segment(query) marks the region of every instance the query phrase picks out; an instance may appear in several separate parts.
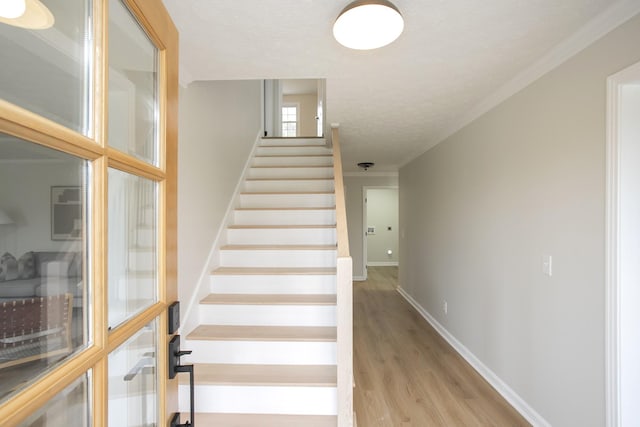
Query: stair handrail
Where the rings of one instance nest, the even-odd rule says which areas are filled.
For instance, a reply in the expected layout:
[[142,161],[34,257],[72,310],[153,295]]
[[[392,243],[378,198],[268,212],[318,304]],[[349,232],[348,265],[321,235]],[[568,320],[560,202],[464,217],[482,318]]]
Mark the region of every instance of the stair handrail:
[[352,427],[354,419],[353,408],[353,326],[352,259],[350,255],[347,222],[345,196],[339,135],[339,129],[338,125],[332,125],[331,134],[332,141],[336,213],[337,255],[337,383],[338,409],[338,427]]

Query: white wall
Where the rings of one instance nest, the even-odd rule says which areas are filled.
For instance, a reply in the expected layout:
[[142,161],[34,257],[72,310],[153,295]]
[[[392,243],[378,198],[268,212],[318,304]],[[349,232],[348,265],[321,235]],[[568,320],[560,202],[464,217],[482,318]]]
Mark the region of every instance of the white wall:
[[182,305],[183,322],[187,306],[197,288],[201,278],[207,279],[206,274],[209,270],[208,257],[244,167],[261,128],[261,81],[210,81],[193,83],[180,92],[178,182],[178,292]]
[[363,172],[356,175],[344,176],[345,192],[350,251],[353,262],[353,275],[355,280],[362,280],[366,277],[365,264],[365,260],[363,254],[363,234],[365,230],[362,222],[363,218],[363,187],[368,186],[398,186],[398,177],[387,175],[376,175],[370,172]]
[[[605,161],[606,77],[639,60],[640,16],[635,17],[401,169],[400,174],[400,215],[401,287],[542,417],[555,426],[605,426],[604,313]],[[553,255],[553,277],[542,274],[542,255]],[[443,314],[442,301],[448,300],[448,315]]]
[[57,251],[80,250],[80,243],[76,241],[51,241],[51,186],[77,186],[82,185],[83,179],[82,173],[78,166],[82,163],[78,161],[49,160],[33,161],[2,160],[0,164],[0,206],[13,220],[15,224],[5,225],[0,225],[0,254],[7,252],[11,253],[17,259],[27,251]]
[[[398,229],[398,216],[399,212],[398,207],[398,188],[368,188],[366,191],[366,208],[367,212],[366,216],[367,220],[365,226],[375,228],[375,234],[369,233],[366,238],[367,246],[367,265],[393,265],[398,263],[398,238],[399,234]],[[388,250],[392,251],[392,255],[388,255]],[[391,230],[387,229],[391,226]]]

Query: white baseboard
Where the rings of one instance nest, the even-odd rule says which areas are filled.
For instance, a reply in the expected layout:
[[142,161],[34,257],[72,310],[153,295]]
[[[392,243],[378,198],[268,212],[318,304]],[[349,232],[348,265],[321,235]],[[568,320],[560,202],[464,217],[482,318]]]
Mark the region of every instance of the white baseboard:
[[396,261],[392,261],[388,262],[367,262],[367,266],[397,266],[400,264]]
[[353,276],[352,280],[355,281],[366,281],[366,277],[364,276]]
[[551,424],[547,421],[530,406],[512,389],[467,348],[451,334],[410,295],[403,289],[398,286],[397,290],[422,316],[482,377],[530,423],[535,427],[551,427]]

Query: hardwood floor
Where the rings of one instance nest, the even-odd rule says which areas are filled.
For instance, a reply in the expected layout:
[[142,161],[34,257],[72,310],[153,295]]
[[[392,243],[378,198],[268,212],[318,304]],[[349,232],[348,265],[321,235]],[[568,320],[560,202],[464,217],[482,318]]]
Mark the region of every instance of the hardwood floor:
[[367,282],[354,282],[354,366],[356,387],[354,397],[354,404],[359,427],[442,426],[529,426],[526,420],[515,411],[395,290],[397,283],[397,267],[369,267]]

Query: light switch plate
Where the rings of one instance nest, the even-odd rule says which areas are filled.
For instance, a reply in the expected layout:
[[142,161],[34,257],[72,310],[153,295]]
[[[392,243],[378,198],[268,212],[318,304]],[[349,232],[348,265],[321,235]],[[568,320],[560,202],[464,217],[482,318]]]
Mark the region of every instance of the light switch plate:
[[552,276],[552,271],[553,273],[552,266],[552,256],[550,255],[543,255],[542,264],[542,269],[543,273],[550,277]]

